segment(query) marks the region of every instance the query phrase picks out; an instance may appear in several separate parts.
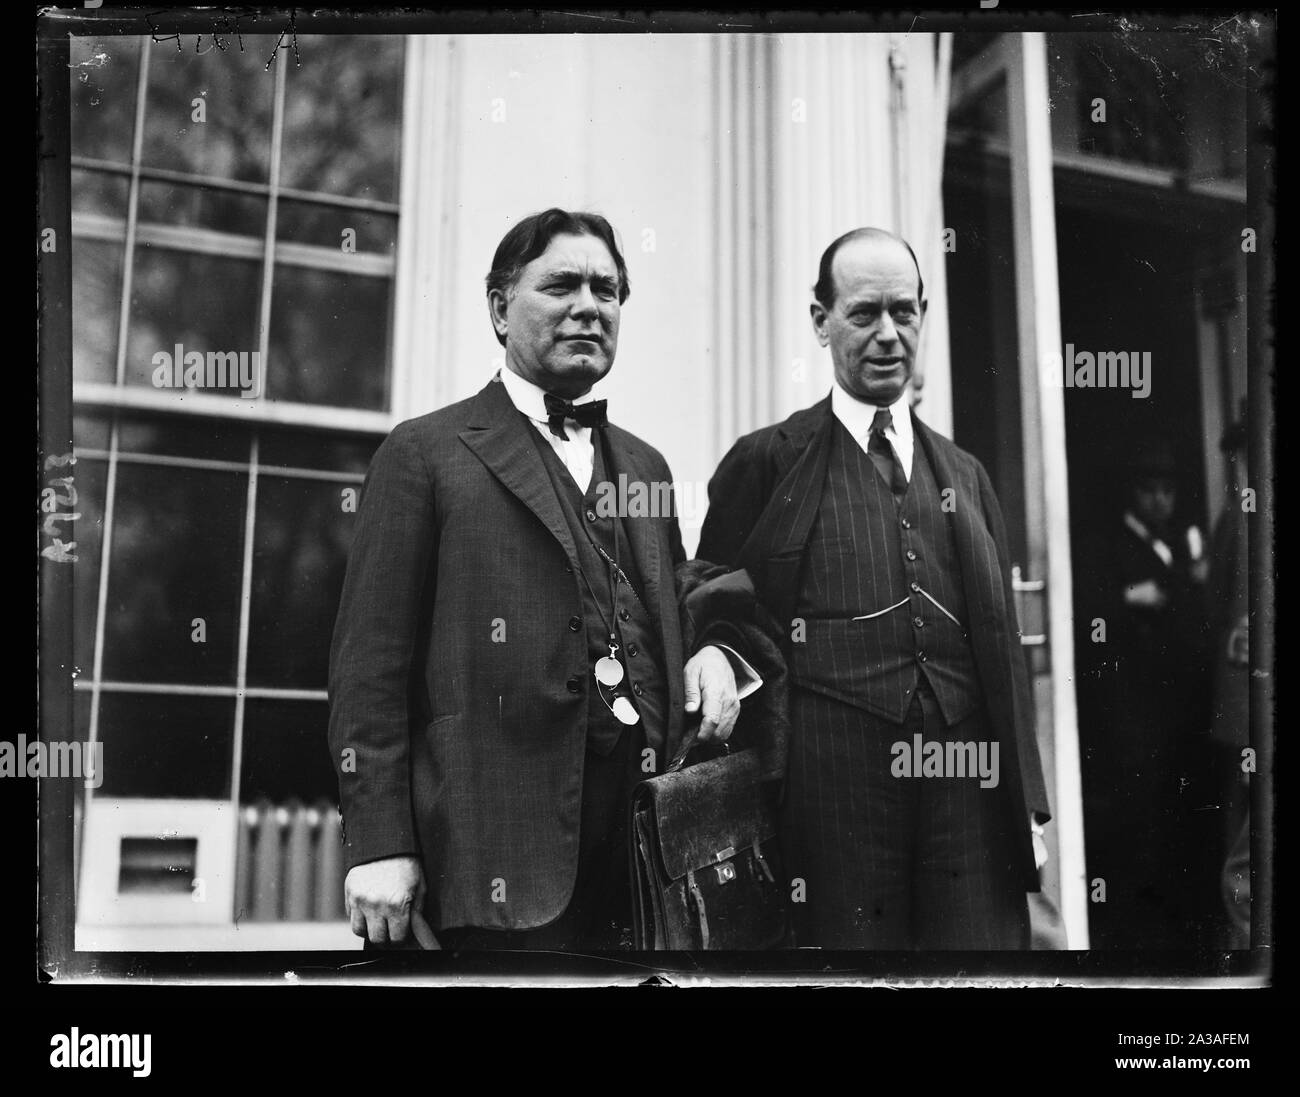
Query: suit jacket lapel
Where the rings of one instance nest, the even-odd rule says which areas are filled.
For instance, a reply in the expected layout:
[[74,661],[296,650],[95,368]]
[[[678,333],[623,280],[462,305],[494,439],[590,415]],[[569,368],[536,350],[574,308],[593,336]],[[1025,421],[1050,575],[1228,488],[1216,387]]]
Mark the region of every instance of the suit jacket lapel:
[[737,566],[748,570],[757,589],[769,600],[779,622],[791,619],[797,602],[805,552],[823,493],[835,420],[829,396],[786,427],[775,446],[771,460],[775,487],[764,510],[738,556]]
[[471,413],[471,425],[459,434],[460,438],[509,491],[530,509],[561,544],[569,560],[576,560],[576,548],[553,486],[528,431],[534,429],[516,409],[503,384],[494,379],[478,395]]
[[829,396],[812,407],[799,423],[791,425],[777,442],[772,459],[775,487],[764,510],[739,555],[739,566],[753,570],[769,558],[803,550],[816,516],[826,476],[831,435],[835,423]]
[[[974,518],[982,513],[977,484],[972,476],[956,468],[934,433],[913,414],[912,419],[916,438],[925,451],[941,495],[948,488],[954,492],[954,505],[950,514],[961,571],[968,613],[971,624],[997,617],[997,608],[989,599],[1000,588],[1000,580],[996,570],[999,565],[997,547],[988,531]],[[990,560],[996,574],[990,576],[984,569],[984,565]]]

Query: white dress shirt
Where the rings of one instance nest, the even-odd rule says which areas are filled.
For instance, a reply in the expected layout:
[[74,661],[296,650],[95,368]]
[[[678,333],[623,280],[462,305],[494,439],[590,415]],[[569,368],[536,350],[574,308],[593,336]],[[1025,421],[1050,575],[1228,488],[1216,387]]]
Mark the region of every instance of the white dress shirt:
[[[592,428],[581,426],[572,421],[566,421],[564,429],[569,439],[561,440],[552,433],[548,424],[548,414],[544,402],[545,390],[515,373],[508,366],[500,371],[500,379],[515,407],[529,419],[560,458],[583,493],[588,490],[593,473],[594,463],[594,448],[592,438]],[[570,401],[575,405],[589,403],[597,398],[591,391]]]
[[[872,423],[879,408],[875,405],[861,401],[842,388],[837,380],[832,390],[832,411],[865,452],[867,451]],[[906,478],[910,481],[915,441],[907,389],[905,389],[896,402],[888,407],[893,421],[885,434],[900,462]]]

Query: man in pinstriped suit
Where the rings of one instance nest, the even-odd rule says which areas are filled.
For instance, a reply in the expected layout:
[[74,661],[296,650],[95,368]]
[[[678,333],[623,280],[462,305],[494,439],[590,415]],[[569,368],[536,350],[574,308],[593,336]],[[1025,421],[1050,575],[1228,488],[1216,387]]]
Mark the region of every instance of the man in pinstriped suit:
[[[906,394],[925,311],[923,283],[915,255],[903,239],[878,229],[858,229],[837,239],[824,253],[810,313],[819,341],[831,350],[836,384],[828,399],[740,439],[723,459],[709,485],[710,504],[698,557],[748,570],[766,606],[790,628],[792,742],[782,822],[798,946],[879,949],[1009,949],[1030,947],[1026,892],[1036,891],[1045,850],[1038,835],[1049,813],[1013,599],[1006,532],[987,474],[978,460],[928,428],[911,412]],[[995,763],[975,773],[975,758]]]

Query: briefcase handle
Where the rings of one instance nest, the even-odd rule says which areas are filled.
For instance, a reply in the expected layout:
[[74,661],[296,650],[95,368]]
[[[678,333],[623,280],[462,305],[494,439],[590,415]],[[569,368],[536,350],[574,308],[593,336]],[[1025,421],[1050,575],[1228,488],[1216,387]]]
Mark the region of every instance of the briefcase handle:
[[[672,773],[682,768],[688,755],[697,745],[700,724],[697,723],[692,731],[684,738],[683,742],[676,755],[666,768],[665,773]],[[728,740],[724,740],[721,745],[721,752],[723,756],[731,754],[731,748]]]

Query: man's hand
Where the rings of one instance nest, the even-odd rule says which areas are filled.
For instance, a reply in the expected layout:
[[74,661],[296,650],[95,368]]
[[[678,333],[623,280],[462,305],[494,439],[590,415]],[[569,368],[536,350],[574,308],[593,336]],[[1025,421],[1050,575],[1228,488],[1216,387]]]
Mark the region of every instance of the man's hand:
[[415,857],[398,856],[358,865],[349,871],[345,880],[345,900],[352,932],[376,944],[404,942],[411,931],[412,910],[419,911],[422,907],[426,890],[420,863]]
[[684,669],[685,678],[686,712],[691,713],[702,710],[703,717],[697,742],[725,742],[730,735],[740,712],[735,677],[730,661],[720,649],[711,645],[704,647],[687,662]]

